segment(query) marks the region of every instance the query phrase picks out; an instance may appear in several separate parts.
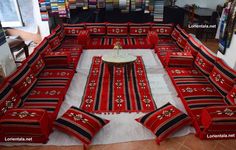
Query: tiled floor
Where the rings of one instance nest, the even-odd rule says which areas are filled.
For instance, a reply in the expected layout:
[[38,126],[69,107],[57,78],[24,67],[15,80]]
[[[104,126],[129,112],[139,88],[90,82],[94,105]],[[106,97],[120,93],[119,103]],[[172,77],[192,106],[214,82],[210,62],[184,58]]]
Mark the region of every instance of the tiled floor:
[[[156,144],[155,140],[150,140],[131,142],[103,145],[93,145],[89,147],[89,150],[235,150],[236,148],[236,140],[223,140],[209,141],[205,140],[203,141],[199,139],[192,134],[186,136],[175,138],[168,139],[164,141],[159,145]],[[66,146],[68,147],[62,146],[43,146],[39,147],[35,146],[36,147],[28,146],[23,146],[19,147],[0,147],[1,150],[70,150],[74,149],[79,150],[83,150],[83,146]]]

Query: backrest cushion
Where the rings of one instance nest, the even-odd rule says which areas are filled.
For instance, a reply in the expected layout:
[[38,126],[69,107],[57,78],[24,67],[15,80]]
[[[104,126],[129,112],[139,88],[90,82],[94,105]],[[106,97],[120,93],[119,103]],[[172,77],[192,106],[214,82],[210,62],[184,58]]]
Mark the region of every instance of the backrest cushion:
[[118,24],[114,23],[115,24],[111,23],[108,23],[107,26],[107,35],[110,36],[127,36],[128,34],[128,24],[126,23],[122,23],[120,24],[116,23]]
[[48,42],[51,47],[52,51],[56,50],[60,45],[60,41],[58,36],[57,35],[55,31],[53,31],[48,37],[47,35]]
[[57,25],[55,29],[54,30],[56,33],[58,37],[60,42],[63,41],[63,40],[65,36],[65,34],[64,29],[62,25]]
[[201,45],[200,48],[201,49],[197,55],[194,63],[195,65],[204,75],[209,76],[212,71],[213,68],[216,60],[217,56],[213,54],[210,50],[211,49],[209,49],[203,45]]
[[151,24],[149,23],[142,24],[130,23],[129,26],[129,34],[132,36],[146,36],[148,32],[149,31],[150,31]]
[[44,69],[45,65],[45,63],[43,59],[39,53],[37,53],[36,51],[32,53],[28,59],[28,60],[27,62],[30,67],[35,75],[36,76],[38,76],[43,69]]
[[104,35],[106,35],[106,24],[104,23],[86,23],[86,30],[88,30],[90,34],[90,35],[94,36],[99,35],[99,36]]
[[47,55],[47,53],[52,51],[52,50],[49,44],[48,43],[47,39],[45,37],[41,42],[35,49],[34,51],[36,51],[40,53],[43,58],[46,53]]
[[185,46],[184,51],[187,52],[191,52],[191,54],[193,55],[194,59],[200,50],[201,50],[200,47],[202,44],[196,40],[193,36],[189,35],[188,40]]
[[236,83],[234,86],[226,96],[225,98],[225,102],[229,105],[236,105]]
[[80,30],[86,29],[85,28],[84,24],[63,24],[64,28],[65,36],[77,36]]
[[174,25],[172,24],[162,24],[156,23],[158,24],[153,24],[151,27],[151,31],[155,31],[159,34],[158,35],[170,36],[173,30]]
[[20,106],[22,101],[21,100],[17,94],[14,90],[9,83],[9,82],[6,81],[1,85],[0,90],[0,117],[8,110],[12,108],[16,108]]
[[189,36],[187,32],[183,29],[181,30],[176,42],[177,42],[177,45],[182,49],[184,49],[188,39],[188,35]]
[[176,41],[177,40],[180,34],[181,28],[178,24],[177,27],[176,25],[173,31],[172,30],[171,37]]
[[27,63],[23,63],[18,70],[8,77],[9,81],[13,87],[14,89],[17,93],[24,101],[28,94],[32,88],[35,84],[37,80],[33,72],[30,68]]
[[209,78],[210,80],[215,86],[222,95],[226,96],[228,92],[232,89],[234,84],[235,84],[236,75],[236,71],[228,66],[222,59],[218,58],[212,71]]

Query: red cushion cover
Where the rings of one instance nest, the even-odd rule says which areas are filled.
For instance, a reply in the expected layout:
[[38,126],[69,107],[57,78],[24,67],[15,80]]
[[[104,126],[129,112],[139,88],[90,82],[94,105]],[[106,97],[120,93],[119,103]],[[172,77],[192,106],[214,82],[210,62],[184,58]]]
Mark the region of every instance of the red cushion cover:
[[32,138],[31,140],[27,141],[8,141],[11,142],[20,142],[41,143],[45,143],[48,141],[48,137],[51,131],[51,128],[49,123],[48,122],[48,118],[47,113],[45,110],[39,109],[12,109],[5,113],[5,114],[0,120],[0,141],[5,142],[6,142],[5,139],[8,138],[20,137],[23,138]]
[[60,25],[57,25],[55,29],[54,30],[56,33],[61,43],[62,40],[63,41],[65,36],[64,27]]
[[208,48],[202,45],[200,48],[201,48],[201,51],[197,54],[194,64],[195,62],[195,65],[204,75],[209,76],[212,71],[213,68],[217,57],[216,55],[212,54]]
[[[204,109],[203,109],[201,117],[202,118],[201,120],[204,127],[204,131],[202,132],[211,132],[211,131],[215,132],[217,131],[222,133],[220,134],[224,134],[221,132],[224,132],[226,134],[233,132],[235,136],[236,132],[236,106],[216,106],[214,107],[208,107]],[[232,137],[235,138],[235,137],[236,136]]]
[[157,35],[164,35],[168,36],[171,35],[171,34],[173,30],[173,24],[153,24],[151,27],[151,31],[155,31],[159,34]]
[[130,23],[129,26],[129,33],[131,36],[135,36],[139,35],[142,36],[146,36],[148,32],[149,30],[150,32],[150,28],[151,24],[150,23],[140,24]]
[[63,116],[57,119],[54,124],[56,128],[62,131],[79,139],[85,145],[89,145],[91,142],[93,138],[109,121],[105,119],[100,118],[92,114],[86,112],[73,106],[63,115]]
[[84,24],[63,24],[64,28],[65,36],[77,36],[79,32],[79,31],[84,29]]
[[68,67],[69,65],[69,63],[71,59],[70,53],[68,52],[50,52],[48,53],[44,56],[44,59],[47,67]]
[[106,24],[104,23],[86,23],[86,30],[88,30],[91,36],[92,35],[106,35]]
[[112,36],[127,36],[128,34],[128,24],[124,23],[125,24],[109,24],[111,23],[107,24],[107,35]]
[[0,117],[8,110],[14,108],[16,108],[21,105],[22,101],[21,100],[17,94],[7,81],[3,82],[0,88]]
[[181,30],[176,42],[177,42],[177,45],[182,49],[184,49],[188,39],[188,33],[183,29]]
[[214,67],[210,75],[210,80],[216,87],[224,96],[232,89],[234,84],[235,84],[236,75],[236,71],[228,66],[222,59],[218,58]]
[[166,65],[170,67],[176,66],[183,67],[192,67],[194,59],[191,53],[189,52],[168,52],[167,54]]
[[48,42],[51,47],[52,51],[56,50],[60,45],[60,40],[55,31],[53,31],[50,35],[46,37],[48,40]]
[[236,85],[234,85],[234,86],[231,90],[226,96],[225,98],[225,102],[230,105],[236,105]]
[[178,24],[174,29],[171,34],[171,37],[176,41],[178,38],[180,34],[181,28]]
[[42,56],[43,58],[45,54],[51,51],[52,51],[52,50],[49,44],[48,45],[48,41],[45,37],[40,43],[34,50],[35,51],[39,52]]
[[38,76],[43,69],[44,69],[45,65],[45,63],[43,59],[39,53],[35,51],[34,50],[33,54],[29,55],[31,56],[29,57],[27,63],[28,61],[28,64],[32,70],[36,77],[37,76]]
[[37,80],[33,72],[29,67],[27,63],[25,63],[15,72],[11,75],[9,77],[9,81],[12,85],[14,89],[19,95],[23,100],[24,100],[32,88],[35,84]]
[[195,38],[190,35],[189,34],[188,40],[185,46],[184,51],[189,52],[191,52],[194,57],[194,59],[200,50],[201,50],[200,47],[202,44],[198,42]]
[[149,31],[147,35],[147,40],[149,43],[154,45],[158,43],[158,34],[154,31]]
[[137,119],[135,120],[140,123],[147,128],[153,133],[155,134],[157,138],[157,142],[159,143],[167,138],[167,137],[175,132],[181,128],[191,123],[191,119],[187,115],[183,113],[178,109],[169,103],[166,104],[160,108]]

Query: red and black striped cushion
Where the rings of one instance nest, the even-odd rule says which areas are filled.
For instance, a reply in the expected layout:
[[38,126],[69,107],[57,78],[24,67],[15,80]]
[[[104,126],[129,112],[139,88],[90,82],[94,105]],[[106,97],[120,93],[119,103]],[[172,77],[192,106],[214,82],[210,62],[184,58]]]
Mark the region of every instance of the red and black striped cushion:
[[35,51],[36,51],[40,53],[43,58],[46,53],[47,55],[47,53],[52,51],[52,50],[49,44],[48,43],[47,39],[45,37],[40,43],[34,50]]
[[166,56],[166,65],[170,67],[192,67],[194,59],[191,53],[189,52],[168,52]]
[[98,35],[101,36],[102,35],[106,35],[106,24],[104,23],[86,23],[86,30],[88,30],[91,36],[92,35],[96,35],[94,36]]
[[46,37],[48,40],[48,42],[52,50],[53,51],[60,47],[60,40],[55,31],[53,31],[50,35]]
[[135,120],[140,123],[147,128],[153,133],[156,135],[158,144],[162,141],[166,139],[167,137],[175,132],[181,128],[187,125],[191,124],[191,120],[190,117],[189,117],[178,109],[169,103],[166,104],[158,109],[141,117]]
[[27,96],[28,94],[34,86],[37,80],[33,72],[30,68],[27,63],[24,63],[18,70],[8,77],[9,81],[13,87],[14,89],[19,95],[22,99],[23,101]]
[[183,29],[180,31],[180,33],[176,41],[177,45],[182,49],[184,49],[188,39],[188,35],[189,36],[187,32]]
[[226,96],[229,91],[233,88],[233,86],[236,82],[235,83],[236,75],[236,71],[228,66],[222,59],[218,58],[212,71],[209,78],[210,80],[215,86],[222,95]]
[[212,71],[213,68],[215,64],[217,56],[211,52],[212,51],[208,49],[208,48],[203,45],[200,46],[201,49],[197,55],[194,63],[195,65],[204,75],[209,76]]
[[128,34],[128,24],[126,23],[118,24],[114,24],[111,23],[107,24],[107,35],[110,36],[127,36]]
[[47,68],[48,67],[56,67],[54,68],[66,67],[64,68],[68,67],[71,59],[70,53],[68,52],[51,52],[47,53],[44,57],[45,63]]
[[236,85],[234,85],[234,86],[226,96],[225,98],[225,102],[229,105],[236,105]]
[[173,30],[173,26],[174,28],[173,24],[153,24],[151,27],[151,31],[154,31],[158,33],[158,35],[170,36]]
[[34,73],[36,77],[37,76],[38,76],[43,69],[44,69],[45,65],[45,63],[41,56],[38,52],[34,51],[28,59],[28,61],[27,59],[28,64]]
[[86,112],[80,109],[73,106],[72,106],[69,110],[54,122],[54,127],[64,132],[77,138],[85,145],[89,145],[91,142],[94,136],[108,123],[109,123],[109,120],[103,119],[96,116],[92,114]]
[[172,39],[174,39],[176,41],[180,35],[181,30],[182,30],[180,26],[178,24],[174,29],[171,34]]
[[194,57],[194,59],[200,50],[201,50],[200,47],[202,44],[192,36],[190,35],[189,34],[188,40],[185,46],[184,51],[187,52],[191,52]]
[[134,36],[146,36],[148,32],[149,30],[150,32],[150,28],[151,24],[149,23],[142,24],[130,23],[129,26],[129,35]]
[[19,107],[22,103],[21,99],[19,97],[12,87],[11,86],[6,80],[4,83],[3,82],[0,88],[0,117],[8,110],[10,109]]
[[81,30],[85,29],[84,24],[63,24],[64,28],[65,36],[77,36],[80,31]]
[[[215,132],[225,132],[226,134],[232,132],[235,134],[236,130],[236,106],[216,106],[212,107],[208,107],[202,110],[201,120],[204,127],[204,131],[202,132],[211,133],[212,131]],[[233,138],[235,138],[234,136]]]
[[55,29],[54,30],[56,33],[58,37],[60,42],[64,40],[65,35],[64,31],[64,27],[60,25],[57,25]]
[[[29,138],[32,139],[28,141],[24,141],[24,142],[33,143],[45,143],[48,141],[48,137],[51,131],[51,127],[48,121],[48,116],[46,111],[42,109],[12,109],[8,111],[7,111],[4,116],[1,117],[0,122],[0,127],[1,131],[0,136],[0,141],[2,142],[6,142],[4,138]],[[8,141],[11,142],[21,142],[23,141]]]

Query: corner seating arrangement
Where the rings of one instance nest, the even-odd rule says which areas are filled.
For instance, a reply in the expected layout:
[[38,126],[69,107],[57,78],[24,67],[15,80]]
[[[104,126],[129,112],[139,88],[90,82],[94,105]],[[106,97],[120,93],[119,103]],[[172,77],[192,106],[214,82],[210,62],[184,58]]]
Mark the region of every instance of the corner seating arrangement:
[[70,41],[75,41],[70,43],[76,43],[76,42],[77,37],[81,30],[85,30],[89,31],[89,35],[88,43],[86,47],[88,49],[111,49],[114,47],[114,43],[118,41],[119,41],[124,49],[135,49],[139,48],[148,49],[153,48],[153,45],[148,42],[147,37],[149,31],[154,31],[161,35],[168,35],[172,32],[173,28],[173,24],[167,24],[147,23],[143,24],[133,23],[81,23],[79,24],[63,24],[64,30],[66,37],[66,38],[65,42]]
[[0,89],[0,141],[3,142],[9,137],[24,137],[22,138],[32,137],[32,140],[27,142],[45,143],[48,141],[48,137],[52,130],[52,125],[57,116],[75,71],[82,50],[81,46],[74,44],[72,48],[70,43],[68,43],[61,26],[57,26],[48,37],[44,38],[40,44],[35,48],[33,53],[27,58],[19,68],[6,79]]
[[236,86],[236,71],[229,67],[223,60],[219,58],[213,53],[197,39],[193,36],[188,34],[178,24],[169,36],[170,37],[159,37],[159,41],[155,47],[155,51],[160,59],[177,91],[179,96],[189,115],[191,117],[198,136],[202,139],[214,139],[235,138],[236,114],[236,100],[235,88]]

